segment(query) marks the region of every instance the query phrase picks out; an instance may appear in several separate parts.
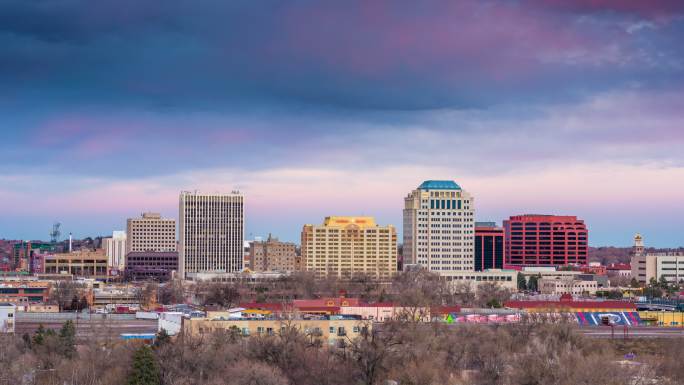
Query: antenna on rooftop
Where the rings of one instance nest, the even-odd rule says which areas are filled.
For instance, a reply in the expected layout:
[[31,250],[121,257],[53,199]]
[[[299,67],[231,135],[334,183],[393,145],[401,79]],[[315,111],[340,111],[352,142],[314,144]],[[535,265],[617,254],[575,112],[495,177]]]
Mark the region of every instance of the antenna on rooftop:
[[60,229],[61,223],[57,222],[56,221],[53,225],[52,230],[49,234],[51,239],[51,243],[57,243],[59,240],[61,233]]

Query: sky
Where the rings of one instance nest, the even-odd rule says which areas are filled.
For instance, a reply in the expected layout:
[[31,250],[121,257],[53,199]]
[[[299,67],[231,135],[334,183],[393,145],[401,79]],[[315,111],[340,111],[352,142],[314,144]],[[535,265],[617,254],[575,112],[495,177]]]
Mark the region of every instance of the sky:
[[682,0],[584,0],[412,1],[408,0],[276,1],[3,0],[0,9],[0,239],[47,239],[53,222],[62,222],[62,231],[78,237],[103,235],[125,228],[125,219],[150,210],[177,219],[179,191],[229,192],[238,188],[246,197],[246,239],[271,234],[284,240],[299,241],[302,224],[319,223],[328,215],[372,215],[381,224],[395,224],[401,232],[403,198],[425,179],[453,179],[475,197],[476,220],[500,222],[511,215],[530,213],[576,215],[587,222],[592,246],[629,246],[636,231],[644,235],[646,246],[669,247],[684,246],[684,8]]

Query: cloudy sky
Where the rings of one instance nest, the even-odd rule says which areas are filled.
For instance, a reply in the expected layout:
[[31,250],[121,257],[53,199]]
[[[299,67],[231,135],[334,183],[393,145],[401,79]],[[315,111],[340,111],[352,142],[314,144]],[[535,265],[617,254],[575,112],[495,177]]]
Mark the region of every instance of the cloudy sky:
[[272,233],[282,239],[298,241],[302,223],[320,223],[326,215],[373,215],[383,224],[401,225],[402,198],[425,179],[453,179],[476,197],[476,219],[500,221],[512,214],[547,213],[578,215],[589,224],[591,245],[629,245],[634,232],[643,232],[648,246],[684,246],[684,0],[648,0],[350,1],[98,0],[3,0],[0,9],[0,238],[46,238],[54,220],[78,237],[101,235],[125,227],[125,218],[151,210],[176,218],[179,190],[230,191],[237,188],[246,194],[247,238]]

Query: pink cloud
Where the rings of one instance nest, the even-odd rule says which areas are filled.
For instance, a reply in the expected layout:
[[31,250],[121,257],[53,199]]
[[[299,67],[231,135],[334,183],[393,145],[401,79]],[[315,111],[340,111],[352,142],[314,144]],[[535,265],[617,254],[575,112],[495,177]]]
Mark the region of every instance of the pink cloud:
[[127,148],[129,141],[135,135],[148,130],[143,118],[139,123],[135,120],[121,119],[114,117],[99,117],[92,113],[82,114],[68,114],[50,117],[36,129],[34,135],[36,143],[46,146],[52,146],[61,147],[66,149],[57,156],[69,158],[86,159],[96,156],[108,155]]
[[600,12],[604,11],[622,13],[634,14],[643,17],[662,17],[684,12],[684,3],[680,0],[575,0],[528,0],[526,2],[532,5],[540,5],[549,8],[563,11],[582,12]]
[[[569,52],[582,52],[586,56],[599,55],[602,50],[603,41],[570,24],[540,14],[534,10],[510,3],[448,2],[421,7],[417,5],[400,11],[393,2],[383,1],[363,2],[357,7],[347,5],[323,6],[310,5],[305,8],[290,8],[283,18],[284,42],[278,41],[278,50],[290,50],[299,57],[310,57],[333,70],[343,70],[368,78],[384,77],[389,73],[420,73],[425,71],[442,81],[451,79],[455,82],[471,76],[493,77],[503,81],[534,74],[540,69],[540,57],[562,56]],[[469,70],[473,73],[465,77],[462,72]]]
[[36,143],[43,145],[53,145],[75,139],[80,136],[88,133],[89,119],[83,116],[69,114],[50,118],[34,133]]

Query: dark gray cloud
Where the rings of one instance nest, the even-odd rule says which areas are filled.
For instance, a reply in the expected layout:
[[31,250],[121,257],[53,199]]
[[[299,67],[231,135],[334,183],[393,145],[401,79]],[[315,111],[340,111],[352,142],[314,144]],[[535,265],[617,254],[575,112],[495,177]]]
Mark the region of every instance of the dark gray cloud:
[[637,81],[656,84],[681,80],[682,48],[673,43],[673,36],[681,37],[681,18],[655,22],[653,29],[641,34],[626,33],[629,25],[641,21],[633,12],[598,17],[552,3],[541,6],[532,2],[437,1],[426,3],[297,1],[293,2],[201,1],[90,1],[80,0],[34,1],[8,0],[0,4],[0,85],[28,103],[58,100],[62,102],[142,105],[152,108],[225,108],[237,105],[309,105],[323,108],[405,110],[444,108],[485,108],[498,103],[556,101],[581,97],[584,93],[605,90]]

